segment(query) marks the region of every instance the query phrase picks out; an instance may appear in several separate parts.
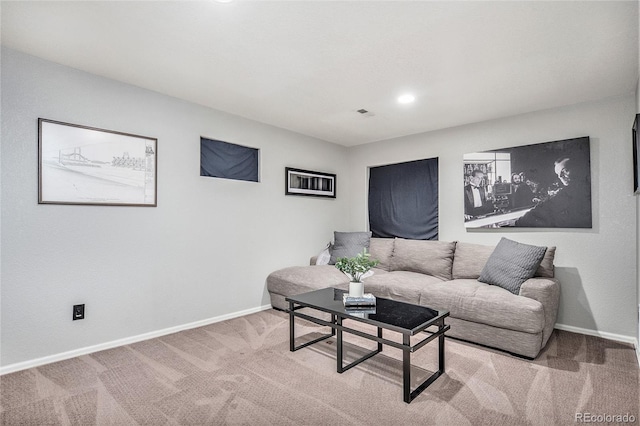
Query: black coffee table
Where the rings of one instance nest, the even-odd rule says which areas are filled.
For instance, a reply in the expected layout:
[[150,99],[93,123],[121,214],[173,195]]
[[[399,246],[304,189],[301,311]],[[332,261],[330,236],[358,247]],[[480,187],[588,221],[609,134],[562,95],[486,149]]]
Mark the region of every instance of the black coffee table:
[[[439,311],[427,307],[381,298],[376,299],[375,313],[344,308],[343,297],[345,291],[332,288],[327,288],[285,298],[289,303],[290,327],[290,350],[295,351],[336,335],[337,341],[337,372],[341,373],[381,352],[384,344],[403,350],[403,386],[404,402],[409,403],[440,376],[444,373],[445,363],[444,333],[450,329],[450,325],[445,325],[444,320],[449,315],[449,311]],[[411,371],[410,354],[438,337],[439,349],[439,362],[438,371],[432,374],[411,392]],[[343,358],[343,331],[378,342],[377,349],[345,366]],[[295,320],[296,316],[320,325],[331,327],[331,333],[295,347]],[[343,325],[346,319],[377,326],[377,336]],[[303,308],[310,308],[331,314],[331,321],[326,321],[297,311]],[[400,333],[404,336],[402,344],[383,338],[382,329]],[[419,333],[426,333],[427,337],[412,345],[409,338]],[[426,330],[432,326],[437,330]]]

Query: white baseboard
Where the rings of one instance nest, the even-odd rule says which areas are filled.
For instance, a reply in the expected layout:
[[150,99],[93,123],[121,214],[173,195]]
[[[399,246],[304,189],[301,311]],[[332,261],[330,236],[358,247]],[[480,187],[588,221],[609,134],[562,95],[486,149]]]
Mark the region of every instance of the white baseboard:
[[259,307],[236,312],[194,322],[138,335],[116,340],[61,353],[0,367],[0,375],[11,373],[35,367],[80,356],[137,342],[159,337],[170,334],[219,322],[270,309],[272,305],[264,305]]
[[636,338],[629,336],[612,333],[599,331],[561,324],[556,324],[554,328],[561,330],[566,331],[593,336],[600,337],[610,340],[627,343],[633,344],[636,349],[638,348],[638,342]]
[[[266,310],[271,309],[271,305],[265,305],[258,307],[236,312],[194,322],[151,332],[116,340],[57,354],[0,367],[0,376],[11,373],[92,353],[142,341],[158,337],[223,321]],[[628,336],[588,329],[560,324],[556,324],[555,328],[560,330],[599,337],[616,341],[633,344],[636,349],[636,353],[640,366],[640,347],[636,338]]]
[[565,331],[605,338],[605,339],[632,344],[634,346],[636,355],[638,362],[639,367],[640,365],[640,345],[637,339],[631,336],[619,335],[619,334],[604,332],[561,324],[556,324],[554,328]]

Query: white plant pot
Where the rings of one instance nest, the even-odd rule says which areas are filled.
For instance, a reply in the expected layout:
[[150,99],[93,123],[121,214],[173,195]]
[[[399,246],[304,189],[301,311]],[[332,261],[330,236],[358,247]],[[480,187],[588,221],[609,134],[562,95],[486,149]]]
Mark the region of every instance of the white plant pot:
[[349,285],[349,296],[354,297],[362,297],[364,294],[364,286],[363,282],[350,282]]

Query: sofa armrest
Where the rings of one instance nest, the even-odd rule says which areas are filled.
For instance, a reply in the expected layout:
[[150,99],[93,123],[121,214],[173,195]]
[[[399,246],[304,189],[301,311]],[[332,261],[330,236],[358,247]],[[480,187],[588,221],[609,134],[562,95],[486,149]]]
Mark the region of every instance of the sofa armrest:
[[559,303],[560,287],[558,280],[554,278],[543,278],[537,277],[529,279],[523,283],[520,289],[519,295],[539,301],[543,306],[545,318],[545,324],[543,332],[543,339],[542,346],[544,346],[553,331],[557,317]]

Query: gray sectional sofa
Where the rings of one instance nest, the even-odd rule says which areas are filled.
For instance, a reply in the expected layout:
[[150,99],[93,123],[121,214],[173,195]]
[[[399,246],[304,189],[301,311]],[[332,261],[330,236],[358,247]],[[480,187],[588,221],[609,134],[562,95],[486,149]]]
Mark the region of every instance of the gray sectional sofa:
[[[373,259],[379,260],[374,275],[364,279],[365,291],[380,297],[409,302],[451,312],[447,322],[451,327],[448,336],[503,350],[524,357],[535,358],[547,342],[553,330],[557,315],[560,287],[554,276],[553,261],[556,247],[547,248],[543,259],[534,276],[523,283],[517,295],[498,286],[486,284],[477,280],[495,247],[461,242],[426,241],[371,238],[369,250]],[[314,265],[316,259],[312,258],[310,266],[293,266],[273,272],[266,278],[273,308],[287,310],[288,306],[285,297],[327,287],[348,288],[348,278],[332,265]]]

